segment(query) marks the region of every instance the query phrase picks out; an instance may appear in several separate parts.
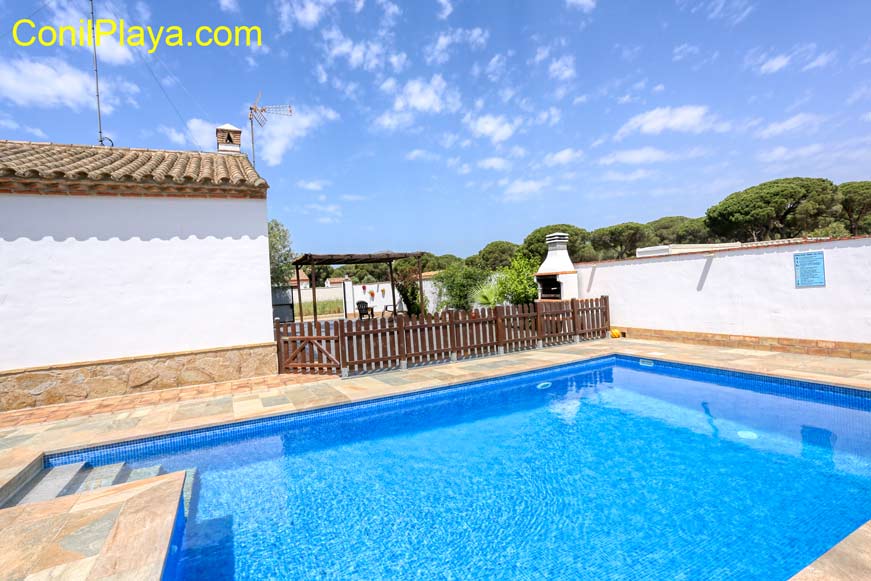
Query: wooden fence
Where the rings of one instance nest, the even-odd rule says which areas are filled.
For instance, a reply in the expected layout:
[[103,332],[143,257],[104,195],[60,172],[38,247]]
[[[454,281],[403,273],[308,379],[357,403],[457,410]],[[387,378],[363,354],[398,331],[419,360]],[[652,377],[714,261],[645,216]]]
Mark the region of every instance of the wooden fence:
[[568,301],[542,301],[529,305],[477,309],[470,311],[447,311],[417,316],[400,316],[394,319],[342,320],[296,323],[274,322],[280,373],[327,374],[358,374],[425,364],[480,357],[606,337],[610,329],[610,320],[608,296],[593,299],[576,299]]

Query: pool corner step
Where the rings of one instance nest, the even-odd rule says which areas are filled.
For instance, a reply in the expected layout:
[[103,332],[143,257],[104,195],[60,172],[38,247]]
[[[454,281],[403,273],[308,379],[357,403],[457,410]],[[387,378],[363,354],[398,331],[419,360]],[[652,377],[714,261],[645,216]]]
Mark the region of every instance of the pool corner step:
[[5,506],[8,507],[49,500],[63,495],[66,491],[77,488],[88,475],[84,462],[68,464],[44,470],[37,474],[14,495],[8,500]]

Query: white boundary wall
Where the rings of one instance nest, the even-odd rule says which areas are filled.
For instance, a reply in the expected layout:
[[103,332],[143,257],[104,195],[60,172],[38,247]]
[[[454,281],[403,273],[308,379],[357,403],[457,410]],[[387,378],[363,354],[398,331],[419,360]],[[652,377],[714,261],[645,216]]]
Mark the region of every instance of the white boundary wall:
[[[609,295],[613,327],[619,327],[740,335],[871,343],[871,237],[844,240],[764,247],[749,249],[583,264],[577,265],[582,298]],[[819,288],[796,288],[793,258],[795,253],[824,251],[826,286]]]
[[0,370],[261,343],[273,341],[265,200],[73,197],[36,195],[0,195]]

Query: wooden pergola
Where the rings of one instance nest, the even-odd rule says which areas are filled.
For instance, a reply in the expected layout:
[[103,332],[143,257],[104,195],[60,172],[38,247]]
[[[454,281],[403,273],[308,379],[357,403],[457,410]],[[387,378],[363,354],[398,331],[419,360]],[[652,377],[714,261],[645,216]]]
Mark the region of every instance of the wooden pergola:
[[424,294],[423,290],[422,263],[421,258],[424,252],[379,252],[381,253],[359,254],[304,254],[293,260],[296,271],[297,288],[300,307],[300,321],[304,320],[302,309],[302,291],[300,277],[300,267],[306,265],[311,266],[310,284],[312,292],[313,321],[317,323],[317,306],[316,291],[317,283],[315,266],[324,265],[340,265],[386,263],[389,271],[394,317],[396,312],[396,293],[394,277],[393,262],[400,259],[409,258],[416,258],[418,270],[418,281],[422,311]]

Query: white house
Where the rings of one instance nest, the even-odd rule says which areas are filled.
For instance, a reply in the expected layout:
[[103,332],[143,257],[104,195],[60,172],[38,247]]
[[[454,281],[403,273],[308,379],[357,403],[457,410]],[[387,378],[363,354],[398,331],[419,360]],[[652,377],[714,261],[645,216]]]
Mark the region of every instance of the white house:
[[221,152],[189,152],[0,141],[0,366],[0,410],[69,401],[275,373],[277,366],[272,332],[266,212],[267,184],[239,149],[241,131],[223,126],[216,131]]

